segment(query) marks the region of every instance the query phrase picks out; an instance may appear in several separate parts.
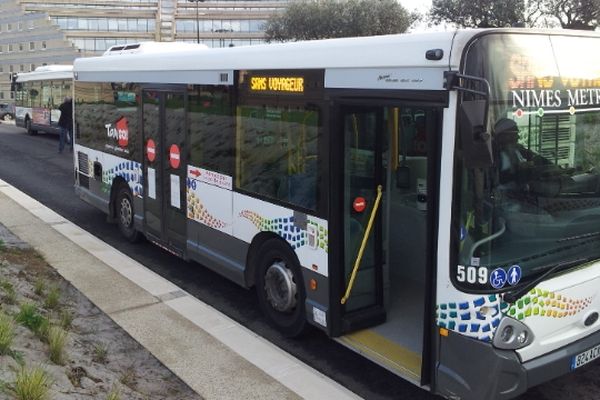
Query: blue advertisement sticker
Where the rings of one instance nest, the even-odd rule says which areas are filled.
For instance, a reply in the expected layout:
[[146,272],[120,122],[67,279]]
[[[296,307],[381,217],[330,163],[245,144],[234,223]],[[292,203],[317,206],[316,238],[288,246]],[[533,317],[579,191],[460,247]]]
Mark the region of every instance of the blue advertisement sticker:
[[513,286],[517,284],[521,279],[522,275],[522,271],[520,266],[518,265],[513,265],[509,268],[508,272],[507,281],[509,285]]
[[496,289],[500,289],[500,288],[504,287],[507,280],[507,275],[503,268],[497,268],[490,274],[490,278],[489,280],[492,287]]

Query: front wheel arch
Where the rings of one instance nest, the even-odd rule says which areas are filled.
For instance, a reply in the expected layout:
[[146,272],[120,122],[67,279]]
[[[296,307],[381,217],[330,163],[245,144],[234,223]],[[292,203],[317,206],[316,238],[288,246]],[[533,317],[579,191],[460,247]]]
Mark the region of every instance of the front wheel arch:
[[261,246],[253,260],[255,275],[255,288],[260,308],[270,324],[287,337],[297,337],[302,335],[307,328],[306,313],[306,292],[301,267],[296,254],[287,242],[279,238],[272,238],[265,241]]

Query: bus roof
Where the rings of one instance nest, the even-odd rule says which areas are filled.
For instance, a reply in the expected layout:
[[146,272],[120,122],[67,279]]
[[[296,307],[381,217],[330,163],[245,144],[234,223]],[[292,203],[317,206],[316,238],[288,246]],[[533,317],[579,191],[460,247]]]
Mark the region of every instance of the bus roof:
[[[484,32],[558,33],[550,30],[512,29],[466,29],[443,32],[427,32],[367,37],[333,39],[211,49],[199,47],[169,51],[138,52],[109,57],[105,56],[76,59],[74,63],[75,79],[85,81],[171,83],[206,84],[233,84],[233,70],[279,70],[324,69],[327,76],[335,76],[336,83],[329,87],[342,87],[351,80],[361,80],[364,88],[381,87],[370,83],[374,75],[364,76],[363,71],[374,71],[385,78],[388,70],[396,74],[391,80],[416,82],[422,80],[423,84],[396,85],[395,88],[443,89],[443,81],[437,71],[458,69],[464,48],[472,38]],[[426,59],[427,50],[443,50],[443,56],[438,59]],[[561,34],[569,35],[573,32],[557,31]],[[400,76],[399,69],[407,72]],[[590,35],[578,31],[577,35]]]
[[19,73],[18,72],[16,80],[18,82],[32,81],[39,80],[62,79],[73,79],[73,65],[48,65],[37,67],[33,72]]
[[454,32],[437,32],[433,33],[407,34],[294,42],[223,48],[204,48],[175,51],[163,54],[155,52],[151,54],[137,53],[122,58],[114,57],[103,57],[81,58],[75,60],[75,71],[137,71],[162,70],[283,69],[341,68],[348,67],[422,66],[424,64],[439,64],[439,62],[426,62],[424,49],[441,48],[448,51]]

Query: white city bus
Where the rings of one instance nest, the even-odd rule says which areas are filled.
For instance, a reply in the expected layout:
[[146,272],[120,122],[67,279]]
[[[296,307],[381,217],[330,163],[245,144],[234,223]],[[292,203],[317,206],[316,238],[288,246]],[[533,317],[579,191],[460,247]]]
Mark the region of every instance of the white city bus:
[[396,374],[432,392],[453,399],[503,399],[518,396],[531,387],[586,365],[600,355],[600,66],[600,35],[584,32],[493,29],[341,39],[247,47],[129,54],[78,59],[74,63],[75,155],[76,189],[81,198],[109,214],[129,241],[142,236],[181,257],[199,262],[242,286],[255,289],[267,321],[289,336],[299,335],[309,324]]
[[73,65],[49,65],[37,67],[33,72],[18,73],[15,82],[15,119],[16,125],[27,129],[29,134],[36,134],[40,131],[48,133],[60,133],[58,122],[60,115],[59,107],[66,97],[72,96]]

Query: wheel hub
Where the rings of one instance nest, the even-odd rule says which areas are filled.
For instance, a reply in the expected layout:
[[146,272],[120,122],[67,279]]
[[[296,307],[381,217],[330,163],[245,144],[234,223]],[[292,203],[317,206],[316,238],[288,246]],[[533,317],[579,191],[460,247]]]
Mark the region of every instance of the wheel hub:
[[265,274],[265,289],[268,301],[275,310],[282,312],[288,312],[294,309],[296,305],[297,287],[294,281],[292,271],[286,267],[285,263],[281,262],[276,262],[268,268]]
[[121,199],[120,216],[122,225],[126,227],[130,226],[132,219],[132,208],[130,202],[125,198]]

